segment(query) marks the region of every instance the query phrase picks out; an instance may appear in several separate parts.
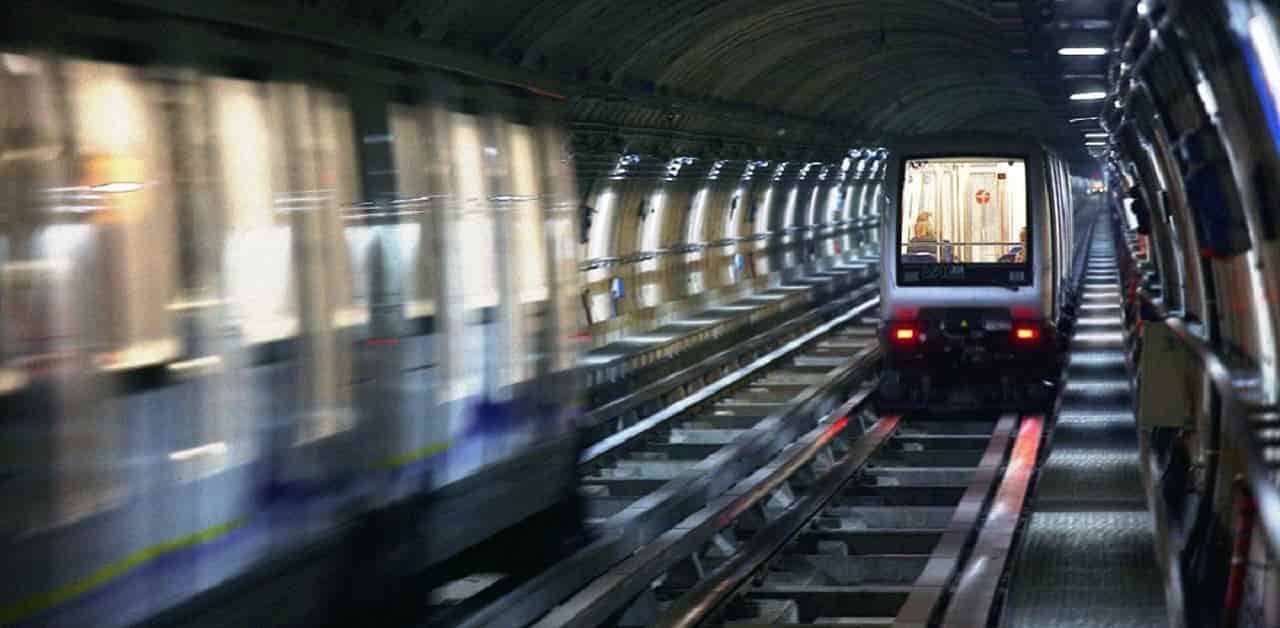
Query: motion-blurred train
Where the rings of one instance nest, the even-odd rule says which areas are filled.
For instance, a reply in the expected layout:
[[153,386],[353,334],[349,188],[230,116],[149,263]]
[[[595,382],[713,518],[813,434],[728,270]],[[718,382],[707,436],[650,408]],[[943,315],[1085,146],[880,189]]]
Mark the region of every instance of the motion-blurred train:
[[[375,531],[370,548],[401,531],[414,535],[415,566],[441,564],[488,536],[537,515],[552,540],[574,523],[573,367],[580,317],[573,181],[556,97],[297,41],[200,23],[116,15],[63,17],[30,2],[0,43],[0,496],[4,575],[0,580],[0,625],[123,626],[177,608],[286,556],[340,537],[370,512],[385,512],[430,494],[405,527]],[[277,594],[279,622],[313,625],[295,597],[322,598],[345,584]],[[330,570],[355,580],[372,578],[363,565],[345,564]],[[545,540],[516,542],[513,547],[542,547]]]
[[1022,137],[981,136],[928,136],[894,147],[886,180],[897,187],[897,203],[884,222],[881,287],[881,343],[885,351],[885,367],[880,384],[880,399],[887,406],[952,408],[1013,405],[1046,401],[1056,367],[1058,326],[1069,306],[1073,235],[1069,174],[1064,162],[1040,144]]

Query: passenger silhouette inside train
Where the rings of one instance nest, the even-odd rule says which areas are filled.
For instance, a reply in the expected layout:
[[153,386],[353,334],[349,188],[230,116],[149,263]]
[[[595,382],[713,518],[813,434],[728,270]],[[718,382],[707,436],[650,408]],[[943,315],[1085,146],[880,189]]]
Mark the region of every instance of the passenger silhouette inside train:
[[1027,231],[1026,227],[1023,227],[1020,232],[1019,240],[1020,244],[1014,246],[1005,254],[1000,257],[998,261],[1001,263],[1026,263],[1026,253]]
[[932,223],[931,212],[926,211],[920,213],[913,228],[913,234],[908,244],[904,260],[909,263],[936,263],[941,256],[941,262],[950,263],[954,261],[953,248],[948,240],[938,238]]
[[919,214],[913,227],[912,235],[903,258],[905,262],[924,263],[937,262],[939,255],[939,246],[937,237],[931,221],[931,212],[925,211]]

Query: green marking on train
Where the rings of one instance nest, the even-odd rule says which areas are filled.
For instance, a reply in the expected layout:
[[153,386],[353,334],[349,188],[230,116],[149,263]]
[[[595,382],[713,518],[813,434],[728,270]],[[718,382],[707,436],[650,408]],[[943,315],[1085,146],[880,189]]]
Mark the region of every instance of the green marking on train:
[[8,606],[0,607],[0,626],[23,620],[61,604],[89,591],[102,586],[155,559],[167,554],[212,541],[225,535],[244,524],[244,518],[239,518],[142,549],[119,560],[106,564],[84,577],[77,579],[51,591],[34,595]]
[[449,449],[452,445],[451,441],[442,441],[425,446],[411,451],[389,456],[380,461],[377,466],[383,469],[395,469],[426,458]]

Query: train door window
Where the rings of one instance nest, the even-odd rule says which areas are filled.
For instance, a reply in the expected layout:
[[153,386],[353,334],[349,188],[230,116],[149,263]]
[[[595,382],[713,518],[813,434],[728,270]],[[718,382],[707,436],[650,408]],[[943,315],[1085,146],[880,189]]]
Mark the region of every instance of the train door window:
[[429,150],[429,129],[424,128],[423,116],[429,114],[414,106],[395,103],[388,106],[390,135],[393,139],[393,162],[396,166],[396,186],[397,206],[404,216],[394,225],[400,257],[407,262],[402,265],[400,285],[404,286],[405,317],[411,321],[419,321],[436,314],[435,294],[437,289],[435,257],[432,253],[434,206],[426,199],[433,191],[428,175],[432,167],[432,156]]
[[511,213],[509,227],[506,231],[509,241],[502,244],[502,250],[507,257],[514,293],[503,297],[513,300],[506,338],[511,359],[510,378],[511,382],[528,381],[542,370],[543,350],[535,349],[536,333],[546,322],[540,318],[546,310],[538,305],[549,299],[546,235],[541,197],[536,172],[535,154],[531,130],[525,124],[507,124],[510,168]]
[[224,271],[232,308],[247,342],[264,343],[294,336],[297,332],[298,316],[294,298],[292,238],[286,216],[272,212],[273,195],[269,116],[263,86],[247,81],[214,78],[211,82],[215,128],[222,140],[218,145],[228,226]]
[[518,200],[514,233],[518,239],[514,250],[517,251],[516,280],[522,304],[545,300],[548,288],[547,281],[545,227],[542,214],[542,207],[538,200],[540,192],[535,174],[536,165],[533,142],[529,127],[512,123],[509,127],[513,193]]
[[[586,322],[581,303],[581,278],[577,226],[577,186],[572,171],[572,160],[565,148],[568,143],[559,125],[539,120],[535,127],[536,162],[541,172],[541,192],[546,202],[544,209],[547,246],[548,284],[552,292],[550,307],[555,318],[544,341],[552,352],[550,368],[555,371],[569,369],[576,365],[577,351]],[[573,395],[572,384],[565,383],[560,385],[540,386],[539,390],[552,398],[563,399]]]
[[899,284],[906,285],[1029,285],[1031,281],[1027,174],[1026,161],[1022,158],[963,156],[956,157],[907,158],[904,162],[899,198],[900,218],[897,253]]
[[479,119],[475,116],[461,113],[453,113],[452,122],[453,153],[459,205],[450,237],[457,237],[461,245],[458,250],[464,258],[452,261],[456,266],[449,272],[456,272],[462,281],[456,283],[462,298],[452,302],[459,302],[468,310],[479,310],[496,306],[498,301],[492,209],[488,203],[485,176],[487,171],[484,160]]
[[155,95],[131,67],[76,61],[62,65],[70,91],[71,121],[74,129],[78,185],[92,198],[92,219],[74,226],[87,230],[93,224],[82,259],[84,272],[98,274],[96,318],[87,330],[110,351],[99,358],[108,370],[161,362],[174,356],[178,351],[166,305],[175,294],[177,275],[176,227],[169,185],[156,185],[171,176],[159,122],[153,106]]

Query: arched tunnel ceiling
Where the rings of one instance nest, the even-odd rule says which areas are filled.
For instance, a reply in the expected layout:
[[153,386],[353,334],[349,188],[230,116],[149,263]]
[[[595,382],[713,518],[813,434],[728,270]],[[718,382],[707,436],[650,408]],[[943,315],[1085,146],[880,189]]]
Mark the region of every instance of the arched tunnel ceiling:
[[[605,76],[617,85],[630,81],[655,84],[659,88],[731,102],[746,102],[801,115],[830,119],[890,133],[953,129],[986,113],[1049,109],[1009,61],[992,19],[964,4],[913,0],[743,0],[727,2],[676,0],[624,4],[609,0],[584,0],[572,3],[538,2],[498,46],[519,48],[525,63],[560,60],[586,65],[594,76]],[[1023,118],[1019,123],[1023,128],[1038,128],[1042,121]]]
[[[1054,40],[1093,20],[1094,42],[1105,44],[1118,2],[1106,0],[690,0],[512,0],[496,6],[461,0],[388,0],[387,19],[402,24],[425,39],[516,62],[529,68],[598,81],[617,87],[634,86],[698,98],[746,104],[888,134],[911,134],[959,129],[1021,131],[1037,134],[1082,158],[1079,134],[1066,126],[1072,113],[1059,79]],[[1075,75],[1102,81],[1101,64],[1092,75]]]
[[[293,19],[373,28],[380,33],[441,48],[462,50],[494,62],[600,90],[641,93],[742,106],[771,114],[787,114],[845,129],[890,136],[952,130],[1024,131],[1040,136],[1075,160],[1087,160],[1079,129],[1067,126],[1070,117],[1097,115],[1097,107],[1069,103],[1067,92],[1081,86],[1100,88],[1104,83],[1105,59],[1061,60],[1056,54],[1058,45],[1107,45],[1120,0],[556,0],[507,0],[498,4],[466,0],[292,0],[301,11]],[[234,8],[251,0],[234,0],[219,4]]]

